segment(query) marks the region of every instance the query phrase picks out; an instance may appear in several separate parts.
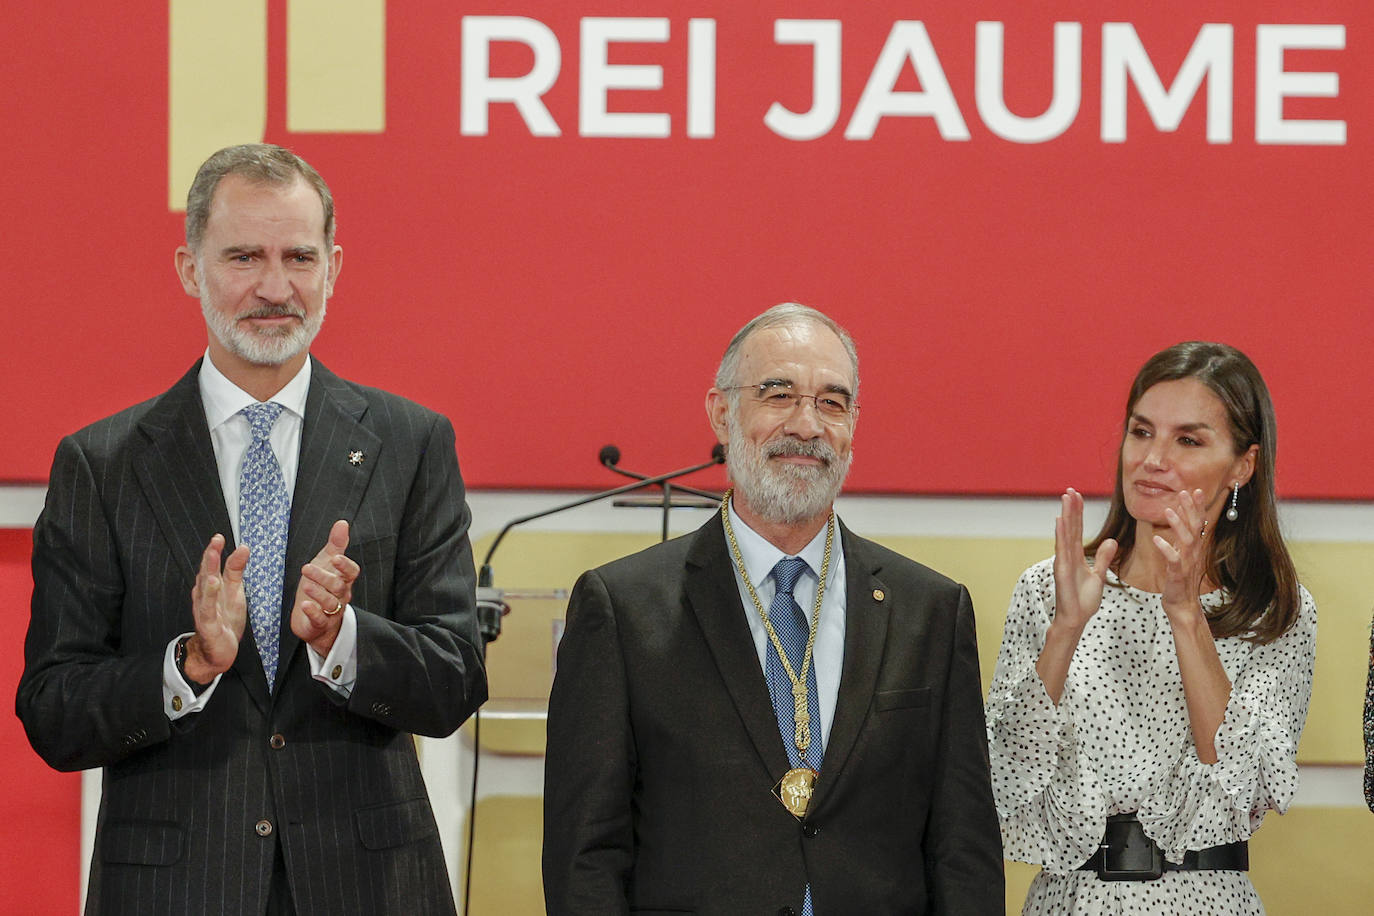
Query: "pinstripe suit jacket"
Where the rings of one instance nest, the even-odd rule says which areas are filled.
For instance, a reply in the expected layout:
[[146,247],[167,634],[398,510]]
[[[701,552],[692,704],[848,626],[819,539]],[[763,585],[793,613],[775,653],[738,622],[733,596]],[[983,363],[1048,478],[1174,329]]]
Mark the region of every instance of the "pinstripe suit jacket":
[[[164,395],[105,419],[63,440],[56,452],[46,504],[34,530],[34,595],[17,708],[33,746],[49,764],[63,771],[104,766],[104,786],[87,906],[87,914],[251,914],[263,912],[277,845],[281,846],[299,914],[453,914],[454,906],[437,832],[409,733],[447,736],[487,697],[476,623],[468,514],[449,421],[404,399],[344,381],[315,362],[307,401],[287,549],[278,679],[270,691],[249,627],[234,662],[203,711],[170,723],[162,711],[162,655],[174,635],[193,629],[189,596],[201,552],[213,533],[231,534],[197,382],[199,364]],[[351,521],[349,555],[362,566],[352,599],[358,622],[356,687],[347,701],[311,678],[305,650],[288,625],[300,570],[325,542],[334,519]],[[354,448],[366,455],[359,467],[347,461]]]

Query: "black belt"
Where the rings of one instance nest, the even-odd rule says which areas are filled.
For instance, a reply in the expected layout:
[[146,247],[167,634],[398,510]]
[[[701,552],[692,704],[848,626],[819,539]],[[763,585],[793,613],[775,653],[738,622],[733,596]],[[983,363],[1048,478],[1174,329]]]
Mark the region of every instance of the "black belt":
[[1146,881],[1159,879],[1167,871],[1220,870],[1248,870],[1248,844],[1243,841],[1196,850],[1187,851],[1182,864],[1165,861],[1161,848],[1146,836],[1135,814],[1109,815],[1103,841],[1098,850],[1078,870],[1097,871],[1099,879],[1110,881]]

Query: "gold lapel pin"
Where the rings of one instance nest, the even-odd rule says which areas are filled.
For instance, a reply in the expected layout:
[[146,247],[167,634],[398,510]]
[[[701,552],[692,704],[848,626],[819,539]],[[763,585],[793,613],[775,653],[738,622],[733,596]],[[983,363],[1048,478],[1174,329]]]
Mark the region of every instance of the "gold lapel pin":
[[875,601],[880,602],[885,601],[885,592],[881,589],[874,589],[872,592],[872,596]]
[[356,467],[363,465],[366,456],[362,450],[350,450],[348,454],[348,460],[351,465]]

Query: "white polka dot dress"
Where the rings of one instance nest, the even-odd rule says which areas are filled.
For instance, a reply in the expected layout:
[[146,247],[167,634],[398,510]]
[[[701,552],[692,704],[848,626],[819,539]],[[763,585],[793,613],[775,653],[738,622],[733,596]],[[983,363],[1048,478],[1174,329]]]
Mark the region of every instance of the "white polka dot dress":
[[[1051,701],[1034,669],[1056,606],[1051,558],[1024,572],[1013,595],[986,709],[993,784],[1006,858],[1044,866],[1029,890],[1022,914],[1263,914],[1263,907],[1245,871],[1166,872],[1160,880],[1104,882],[1091,871],[1076,871],[1098,848],[1109,815],[1136,812],[1144,830],[1174,863],[1182,860],[1185,852],[1250,838],[1268,810],[1285,811],[1297,789],[1296,748],[1308,709],[1315,652],[1316,610],[1309,592],[1301,588],[1301,617],[1280,639],[1262,647],[1235,637],[1216,641],[1233,689],[1215,740],[1218,762],[1204,765],[1195,753],[1172,635],[1158,595],[1125,586],[1110,572],[1102,603],[1079,639],[1058,708]],[[1202,597],[1205,608],[1222,603],[1220,591]]]

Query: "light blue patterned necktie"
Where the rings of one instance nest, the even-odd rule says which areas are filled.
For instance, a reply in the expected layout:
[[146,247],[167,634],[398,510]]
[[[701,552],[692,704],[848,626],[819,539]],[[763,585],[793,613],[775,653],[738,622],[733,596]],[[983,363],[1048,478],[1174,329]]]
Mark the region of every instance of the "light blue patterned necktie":
[[250,405],[242,410],[252,429],[252,440],[244,456],[240,477],[240,542],[249,546],[251,555],[243,578],[253,636],[258,648],[270,691],[274,685],[278,661],[284,565],[290,513],[290,501],[280,466],[270,444],[269,435],[283,408],[279,403],[271,402]]
[[[771,640],[768,641],[765,675],[791,767],[807,766],[819,772],[823,749],[814,658],[806,673],[808,711],[810,716],[810,740],[804,760],[795,743],[795,708],[791,681]],[[768,619],[784,650],[794,673],[800,673],[810,632],[810,626],[793,593],[797,581],[809,567],[805,560],[798,558],[784,558],[777,563],[771,572],[777,588],[769,609]],[[802,916],[812,916],[813,912],[809,883],[805,889]]]

